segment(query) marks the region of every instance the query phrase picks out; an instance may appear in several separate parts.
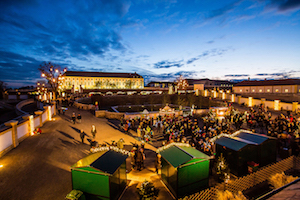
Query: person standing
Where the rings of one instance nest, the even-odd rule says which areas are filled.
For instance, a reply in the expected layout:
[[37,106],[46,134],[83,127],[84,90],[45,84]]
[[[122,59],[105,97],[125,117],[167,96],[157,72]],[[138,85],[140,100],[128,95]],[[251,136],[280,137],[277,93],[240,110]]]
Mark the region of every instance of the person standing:
[[159,170],[161,167],[161,154],[158,153],[156,157],[156,161],[155,166],[156,172],[158,175]]
[[83,144],[84,142],[85,134],[83,130],[81,130],[80,135],[80,137],[82,141]]
[[141,171],[142,169],[143,155],[141,151],[139,150],[138,149],[135,155],[136,166],[138,171]]
[[94,139],[96,134],[97,133],[95,125],[92,125],[91,133],[93,137]]
[[72,117],[72,121],[74,125],[76,121],[76,116],[74,112],[73,112]]
[[78,123],[81,123],[81,114],[79,112],[77,116]]

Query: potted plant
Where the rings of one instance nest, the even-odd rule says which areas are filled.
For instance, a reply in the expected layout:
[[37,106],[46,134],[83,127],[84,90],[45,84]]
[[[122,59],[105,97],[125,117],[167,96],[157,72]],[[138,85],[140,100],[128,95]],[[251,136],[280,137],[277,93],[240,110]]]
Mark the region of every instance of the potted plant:
[[146,179],[141,185],[141,186],[136,189],[138,189],[138,193],[140,197],[140,200],[151,200],[156,199],[156,198],[158,195],[159,189],[155,188],[153,184],[152,183],[147,181]]

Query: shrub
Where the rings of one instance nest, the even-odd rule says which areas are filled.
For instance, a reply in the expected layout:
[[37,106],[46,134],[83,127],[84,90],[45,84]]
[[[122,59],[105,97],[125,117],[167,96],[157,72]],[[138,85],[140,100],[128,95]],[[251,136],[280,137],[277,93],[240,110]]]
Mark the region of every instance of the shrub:
[[285,173],[283,172],[281,173],[277,173],[273,175],[269,178],[269,182],[273,187],[274,188],[276,189],[281,187],[299,178],[297,177],[289,176],[285,175]]
[[243,194],[241,191],[240,192],[239,190],[237,194],[233,194],[233,193],[227,190],[223,191],[217,191],[217,200],[247,200],[247,199]]

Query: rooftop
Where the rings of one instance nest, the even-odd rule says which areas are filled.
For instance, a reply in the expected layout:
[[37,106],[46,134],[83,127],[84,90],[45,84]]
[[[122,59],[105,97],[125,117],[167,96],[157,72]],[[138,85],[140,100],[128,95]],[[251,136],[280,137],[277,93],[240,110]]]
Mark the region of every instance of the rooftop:
[[272,80],[256,81],[243,81],[241,82],[236,84],[235,86],[263,86],[280,85],[300,85],[300,79],[283,79],[281,80]]
[[161,151],[160,154],[175,168],[176,168],[186,163],[191,160],[196,159],[200,159],[207,160],[210,158],[207,155],[191,147],[181,147],[173,145],[173,146],[170,147]]
[[143,77],[135,72],[136,73],[123,73],[105,72],[90,72],[72,71],[68,71],[64,73],[64,76],[70,76],[87,77],[110,77],[127,78],[143,78]]

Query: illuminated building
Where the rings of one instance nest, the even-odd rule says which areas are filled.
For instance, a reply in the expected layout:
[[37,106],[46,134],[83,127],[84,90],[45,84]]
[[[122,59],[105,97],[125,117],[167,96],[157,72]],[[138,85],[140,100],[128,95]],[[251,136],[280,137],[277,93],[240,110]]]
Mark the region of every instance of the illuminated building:
[[281,80],[274,80],[254,81],[243,81],[233,86],[234,93],[262,93],[282,93],[280,94],[289,93],[300,93],[300,79],[285,79]]
[[75,91],[79,91],[82,89],[140,89],[144,88],[144,81],[143,77],[136,73],[121,73],[99,72],[90,72],[70,71],[66,71],[63,76],[62,90],[68,89],[72,89]]

